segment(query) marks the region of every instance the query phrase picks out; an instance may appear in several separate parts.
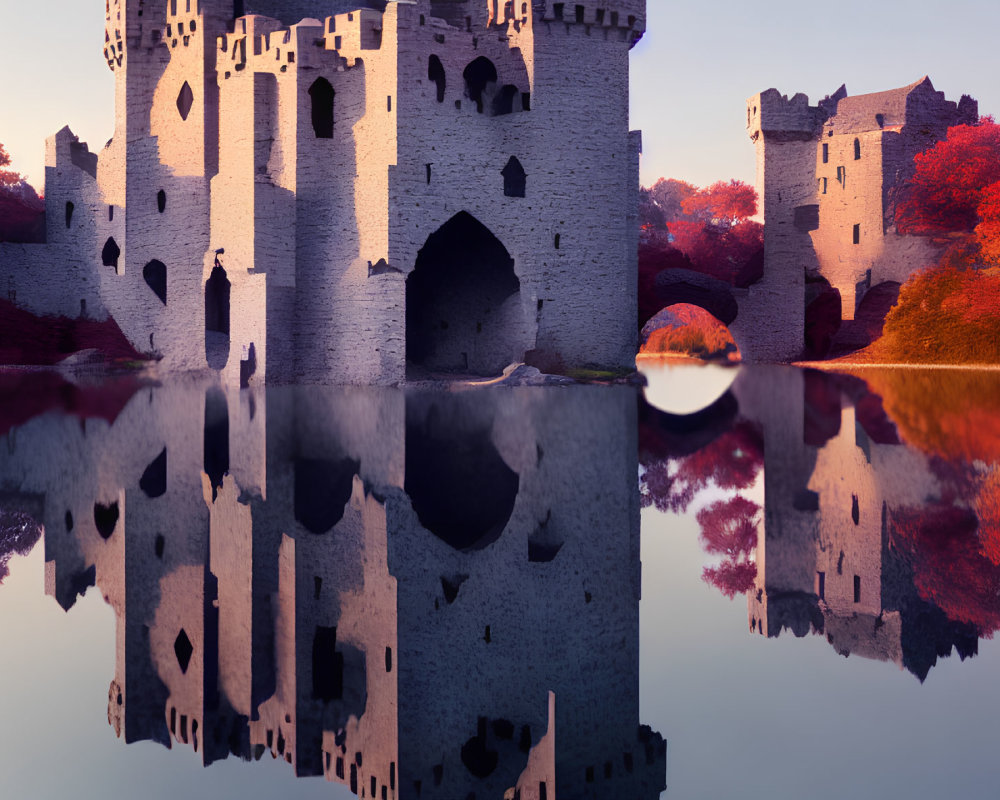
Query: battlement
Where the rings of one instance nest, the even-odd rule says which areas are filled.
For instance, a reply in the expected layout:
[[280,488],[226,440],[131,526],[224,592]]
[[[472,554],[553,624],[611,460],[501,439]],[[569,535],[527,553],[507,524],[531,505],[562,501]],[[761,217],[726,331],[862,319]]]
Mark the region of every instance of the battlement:
[[[548,22],[561,22],[572,25],[581,25],[608,28],[623,28],[633,32],[635,42],[645,33],[646,14],[646,0],[589,0],[583,3],[575,2],[561,2],[557,0],[534,0],[535,12],[541,20]],[[519,0],[504,3],[507,7],[518,5]],[[526,5],[525,0],[520,0],[520,7]],[[502,4],[505,0],[491,0]]]
[[[164,27],[167,7],[176,4],[176,0],[169,3],[165,0],[107,0],[106,13],[104,56],[112,72],[122,67],[126,47],[154,47],[160,43]],[[197,0],[183,0],[194,4]]]
[[807,141],[818,137],[827,113],[822,107],[810,106],[808,96],[799,92],[790,99],[776,89],[772,88],[747,99],[747,133],[753,141],[757,141],[762,133],[767,141]]
[[251,72],[287,72],[289,67],[315,66],[316,51],[333,52],[342,57],[348,57],[351,63],[361,51],[381,49],[382,13],[372,9],[362,9],[329,17],[322,22],[315,19],[305,19],[287,29],[278,19],[255,15],[244,16],[236,20],[233,32],[218,38],[219,68],[225,79],[246,69],[249,62],[252,66]]

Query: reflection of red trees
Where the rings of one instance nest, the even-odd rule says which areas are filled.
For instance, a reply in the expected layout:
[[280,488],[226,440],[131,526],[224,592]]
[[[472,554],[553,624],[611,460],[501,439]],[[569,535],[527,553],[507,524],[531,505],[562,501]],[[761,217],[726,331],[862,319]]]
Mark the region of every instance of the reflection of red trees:
[[38,541],[42,531],[41,526],[27,515],[19,512],[8,512],[0,509],[0,583],[9,575],[8,562],[15,555],[27,555]]
[[982,541],[975,513],[956,505],[938,505],[919,508],[901,509],[893,512],[893,545],[905,555],[914,570],[914,582],[921,597],[939,607],[950,619],[974,625],[981,636],[989,636],[1000,627],[1000,568],[988,555],[995,543]]
[[701,540],[707,552],[734,559],[751,554],[756,546],[760,507],[743,496],[737,495],[726,500],[719,501],[700,510],[697,514],[697,519],[701,528]]
[[741,422],[705,447],[692,454],[675,459],[663,459],[647,464],[640,486],[643,508],[652,505],[664,512],[682,513],[687,510],[697,493],[711,485],[724,490],[744,490],[751,486],[763,464],[763,444],[758,430],[750,423]]
[[703,580],[717,588],[730,598],[750,590],[754,585],[757,573],[756,566],[752,559],[757,543],[757,530],[760,523],[760,506],[742,496],[737,495],[726,500],[719,501],[700,510],[696,516],[702,531],[700,538],[706,552],[723,555],[723,561],[716,567],[706,567],[703,571]]
[[756,564],[751,561],[736,562],[725,561],[717,567],[707,567],[703,569],[702,580],[718,589],[729,598],[733,599],[736,595],[745,593],[754,587],[757,574]]
[[[746,490],[753,485],[763,465],[763,445],[759,430],[749,422],[740,422],[698,451],[678,458],[661,457],[646,462],[640,484],[642,507],[654,506],[662,512],[682,513],[688,510],[698,493],[710,487],[732,491]],[[756,546],[761,507],[738,494],[699,509],[697,518],[701,531],[700,539],[706,552],[724,557],[720,565],[704,568],[702,579],[731,598],[752,588],[757,574],[753,554]]]

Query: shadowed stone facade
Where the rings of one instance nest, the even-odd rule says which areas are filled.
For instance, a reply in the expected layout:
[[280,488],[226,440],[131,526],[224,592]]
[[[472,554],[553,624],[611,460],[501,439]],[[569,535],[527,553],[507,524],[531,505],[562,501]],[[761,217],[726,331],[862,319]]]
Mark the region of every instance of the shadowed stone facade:
[[0,280],[18,304],[35,312],[114,317],[134,346],[175,369],[216,369],[230,382],[306,380],[382,384],[404,380],[408,358],[421,371],[494,374],[534,350],[538,357],[573,365],[630,366],[636,349],[636,269],[639,135],[628,131],[628,53],[645,29],[645,0],[594,0],[581,4],[479,0],[391,2],[204,0],[109,0],[104,55],[117,80],[114,139],[94,154],[65,129],[48,142],[46,168],[47,244],[0,246]]
[[[192,748],[206,765],[226,757],[283,759],[298,776],[323,776],[369,798],[521,797],[657,798],[665,787],[666,742],[639,720],[639,528],[635,392],[627,387],[500,388],[458,393],[411,393],[380,387],[269,387],[244,390],[196,381],[138,389],[112,422],[53,415],[40,416],[0,437],[0,494],[7,507],[26,507],[45,527],[46,590],[67,610],[88,587],[96,586],[116,612],[117,658],[109,693],[108,722],[127,743],[146,740]],[[421,473],[434,465],[434,482]]]

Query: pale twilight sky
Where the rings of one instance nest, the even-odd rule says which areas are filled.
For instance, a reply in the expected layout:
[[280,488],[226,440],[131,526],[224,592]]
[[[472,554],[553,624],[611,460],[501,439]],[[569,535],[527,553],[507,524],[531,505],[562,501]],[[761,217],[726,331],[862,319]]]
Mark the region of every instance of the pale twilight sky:
[[[845,82],[851,95],[910,84],[925,74],[954,101],[964,92],[979,99],[981,112],[1000,114],[1000,54],[995,41],[1000,25],[999,0],[956,0],[933,4],[918,0],[714,0],[648,0],[648,34],[632,53],[632,127],[643,130],[642,180],[647,186],[661,176],[681,178],[700,185],[733,177],[753,182],[754,150],[744,131],[746,97],[772,86],[787,94],[806,92],[813,103]],[[113,79],[102,58],[105,0],[0,0],[5,42],[0,51],[0,76],[3,92],[0,137],[20,169],[39,189],[43,180],[44,138],[67,124],[96,151],[112,134]]]

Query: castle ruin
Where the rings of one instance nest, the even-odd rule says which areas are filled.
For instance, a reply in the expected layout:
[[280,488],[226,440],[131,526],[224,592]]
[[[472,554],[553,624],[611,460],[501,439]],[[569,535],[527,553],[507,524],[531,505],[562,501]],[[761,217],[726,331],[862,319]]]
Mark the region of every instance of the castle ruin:
[[[795,359],[803,349],[804,309],[823,285],[840,292],[842,331],[848,337],[863,335],[861,318],[884,315],[897,296],[899,287],[912,273],[934,263],[941,250],[929,238],[900,234],[896,226],[896,206],[902,188],[914,171],[914,157],[945,138],[949,127],[978,121],[978,103],[966,95],[957,103],[946,100],[927,77],[896,90],[849,97],[845,86],[813,107],[804,93],[788,98],[772,88],[747,100],[747,131],[756,145],[758,194],[765,227],[764,283],[774,287],[769,317],[752,330],[759,341],[753,350],[775,360]],[[866,315],[866,303],[874,307]]]
[[37,313],[114,318],[135,348],[176,369],[215,369],[229,382],[308,380],[384,384],[405,380],[408,362],[422,373],[453,372],[492,375],[525,358],[571,366],[631,366],[636,348],[636,271],[639,134],[628,130],[628,52],[645,31],[645,0],[591,0],[573,5],[543,0],[295,0],[108,0],[104,55],[116,81],[115,136],[97,153],[64,128],[46,143],[46,244],[0,246],[0,278],[11,301]]

